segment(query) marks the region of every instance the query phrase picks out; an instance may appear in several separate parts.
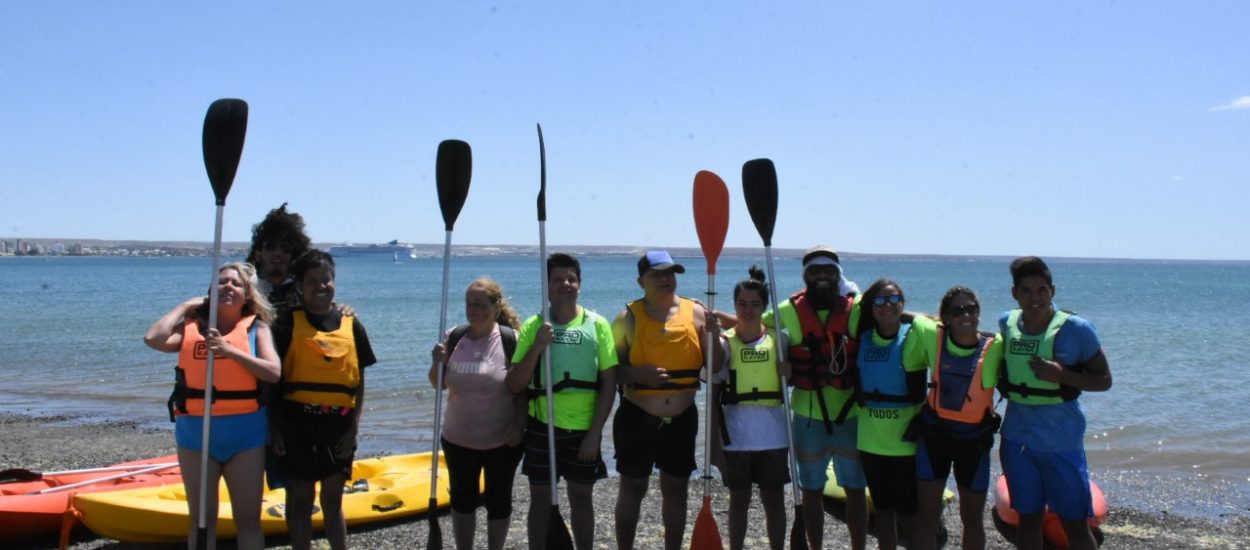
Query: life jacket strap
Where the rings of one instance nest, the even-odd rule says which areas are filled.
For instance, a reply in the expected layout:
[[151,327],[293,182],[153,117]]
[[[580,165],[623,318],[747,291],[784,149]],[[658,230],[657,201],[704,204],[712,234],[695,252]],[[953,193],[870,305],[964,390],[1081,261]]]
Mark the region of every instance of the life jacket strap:
[[281,387],[283,394],[288,396],[297,391],[304,391],[324,393],[339,393],[354,396],[357,390],[357,386],[349,386],[340,384],[326,383],[302,382],[282,382]]

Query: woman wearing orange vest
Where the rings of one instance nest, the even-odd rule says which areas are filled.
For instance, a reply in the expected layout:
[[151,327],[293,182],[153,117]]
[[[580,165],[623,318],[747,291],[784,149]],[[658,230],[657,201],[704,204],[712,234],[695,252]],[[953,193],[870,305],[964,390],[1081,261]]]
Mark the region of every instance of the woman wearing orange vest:
[[[218,294],[217,326],[204,329],[208,315],[209,299],[202,297],[192,298],[176,307],[156,321],[144,336],[145,344],[159,351],[179,354],[176,388],[170,400],[171,413],[175,414],[177,450],[191,518],[198,517],[199,492],[207,353],[214,353],[213,401],[211,415],[207,506],[208,530],[214,530],[216,526],[219,478],[225,476],[238,533],[238,549],[263,549],[264,539],[260,526],[262,486],[268,422],[265,408],[261,405],[259,382],[277,382],[281,369],[268,325],[273,315],[266,298],[259,292],[254,268],[246,263],[234,262],[221,267],[215,290]],[[187,538],[189,547],[195,548],[194,521]]]
[[965,286],[955,286],[947,291],[940,303],[940,320],[937,336],[925,345],[930,371],[929,393],[914,427],[919,428],[916,454],[918,506],[914,542],[918,549],[934,548],[942,508],[941,501],[947,480],[953,467],[959,494],[959,503],[963,535],[961,549],[983,549],[986,543],[983,518],[989,479],[990,451],[999,418],[993,411],[993,396],[1002,357],[1001,336],[978,332],[980,305],[976,294]]

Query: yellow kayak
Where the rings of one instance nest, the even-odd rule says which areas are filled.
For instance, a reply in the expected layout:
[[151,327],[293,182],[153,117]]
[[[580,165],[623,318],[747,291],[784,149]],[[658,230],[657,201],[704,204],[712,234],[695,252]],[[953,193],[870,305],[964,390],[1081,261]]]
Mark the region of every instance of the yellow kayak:
[[[99,535],[124,542],[141,543],[179,543],[185,541],[191,524],[183,485],[174,485],[78,495],[73,504],[85,525]],[[349,526],[381,521],[423,513],[429,509],[431,452],[356,460],[354,461],[351,479],[344,488],[343,509]],[[264,492],[262,507],[262,529],[267,534],[284,534],[287,530],[285,519],[285,490],[277,489]],[[219,488],[220,499],[217,532],[219,538],[234,538],[237,533],[224,479]],[[451,504],[445,463],[439,459],[437,506],[443,508]],[[315,529],[321,529],[323,520],[318,506],[312,518]]]

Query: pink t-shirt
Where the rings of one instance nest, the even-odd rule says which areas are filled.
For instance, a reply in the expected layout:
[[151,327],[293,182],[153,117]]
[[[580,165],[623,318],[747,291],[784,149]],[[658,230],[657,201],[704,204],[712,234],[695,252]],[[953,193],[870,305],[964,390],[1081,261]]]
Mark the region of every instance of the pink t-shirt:
[[[463,447],[480,450],[492,449],[505,445],[509,434],[518,421],[518,410],[514,395],[508,390],[505,382],[506,372],[505,355],[497,325],[485,339],[473,340],[467,333],[458,343],[448,362],[444,380],[449,391],[445,413],[442,435],[447,441]],[[441,340],[446,343],[450,329]]]

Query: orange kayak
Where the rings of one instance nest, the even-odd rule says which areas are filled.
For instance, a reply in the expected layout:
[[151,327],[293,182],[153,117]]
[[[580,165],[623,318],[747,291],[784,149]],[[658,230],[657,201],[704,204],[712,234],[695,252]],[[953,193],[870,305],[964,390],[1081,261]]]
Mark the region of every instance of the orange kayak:
[[53,534],[65,527],[65,535],[74,522],[73,515],[68,513],[73,495],[78,494],[179,483],[181,478],[176,455],[165,456],[123,463],[107,467],[40,474],[23,470],[6,470],[3,477],[13,481],[0,481],[0,542]]

